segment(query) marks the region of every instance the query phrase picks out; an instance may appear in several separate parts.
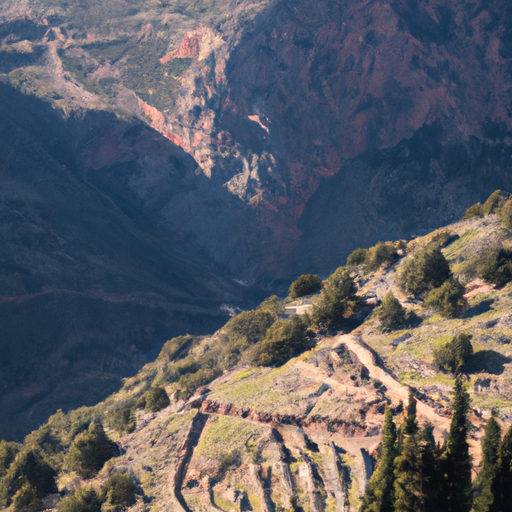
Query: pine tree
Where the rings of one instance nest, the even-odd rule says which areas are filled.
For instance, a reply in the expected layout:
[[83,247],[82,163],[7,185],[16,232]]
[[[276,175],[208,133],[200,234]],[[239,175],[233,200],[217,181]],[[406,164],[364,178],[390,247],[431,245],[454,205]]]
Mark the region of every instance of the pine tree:
[[475,512],[489,512],[494,502],[494,497],[493,490],[495,487],[495,481],[497,477],[499,456],[499,450],[501,442],[501,427],[492,416],[486,426],[484,438],[482,440],[482,457],[483,467],[478,479],[476,487],[479,491],[479,495],[475,500],[474,508]]
[[396,454],[396,443],[397,437],[396,428],[392,416],[390,408],[386,407],[383,429],[383,439],[380,459],[375,471],[369,480],[360,510],[360,512],[393,512],[393,490],[394,478],[393,465]]
[[439,469],[438,453],[436,449],[436,443],[433,434],[433,426],[428,424],[418,433],[418,442],[421,460],[421,490],[423,502],[423,507],[421,510],[427,512],[438,512],[443,509],[440,493],[441,483],[442,476]]
[[417,437],[418,427],[416,417],[416,398],[409,392],[409,400],[407,410],[407,416],[401,428],[403,440],[399,456],[395,459],[394,466],[394,474],[395,478],[394,487],[394,508],[395,512],[417,512],[421,510],[423,501],[421,489],[422,470],[421,455]]
[[492,493],[494,497],[493,502],[489,508],[489,512],[503,512],[510,509],[512,502],[512,425],[506,433],[500,446],[497,468],[497,474],[492,486]]
[[453,397],[453,413],[450,430],[442,460],[442,468],[444,476],[443,483],[443,493],[444,499],[443,512],[470,512],[472,504],[472,493],[471,472],[472,464],[467,440],[468,436],[468,424],[469,396],[464,387],[462,378],[459,374],[455,382]]

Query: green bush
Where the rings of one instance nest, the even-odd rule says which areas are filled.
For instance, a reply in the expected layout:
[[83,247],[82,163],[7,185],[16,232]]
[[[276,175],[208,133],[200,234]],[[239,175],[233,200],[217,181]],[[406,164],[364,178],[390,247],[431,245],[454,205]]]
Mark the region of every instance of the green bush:
[[367,258],[368,253],[368,249],[359,248],[357,249],[356,249],[348,256],[347,261],[347,265],[350,266],[356,266],[365,262]]
[[[55,482],[56,474],[55,470],[46,463],[39,451],[29,449],[25,449],[17,454],[7,473],[2,481],[1,498],[1,505],[5,507],[9,505],[16,494],[20,491],[18,498],[20,503],[28,497],[32,490],[36,493],[38,500],[49,494],[57,491]],[[31,487],[30,491],[26,485]],[[25,490],[21,490],[25,485]]]
[[0,480],[7,474],[9,468],[14,461],[17,454],[21,449],[22,445],[14,442],[9,442],[2,440],[0,442]]
[[473,348],[471,342],[471,335],[465,333],[461,333],[443,346],[434,350],[434,363],[444,369],[453,373],[458,373],[463,370],[473,354]]
[[272,314],[276,317],[285,314],[285,304],[281,301],[277,295],[272,295],[263,301],[258,308],[259,311],[267,312]]
[[321,289],[322,282],[318,275],[314,274],[303,274],[296,279],[291,285],[289,289],[289,295],[292,300],[297,298],[315,293]]
[[465,288],[457,279],[452,277],[443,283],[441,287],[433,289],[426,298],[425,303],[428,306],[436,310],[444,316],[450,318],[455,316],[460,313],[465,303],[464,296]]
[[377,315],[383,329],[394,329],[404,324],[406,320],[406,311],[391,291],[384,298],[381,306],[377,310]]
[[138,400],[137,405],[138,408],[144,408],[148,412],[154,413],[170,405],[170,401],[166,391],[161,387],[155,386],[142,395],[142,397]]
[[491,194],[487,200],[482,206],[482,215],[488,215],[493,213],[497,213],[504,204],[505,200],[500,190],[496,190]]
[[273,313],[266,311],[252,310],[250,311],[245,311],[230,319],[225,326],[224,330],[230,339],[239,338],[241,337],[246,339],[248,343],[252,344],[262,340],[270,326],[274,323],[276,317]]
[[499,214],[503,226],[509,229],[512,229],[512,199],[509,199],[503,206],[500,211]]
[[136,426],[136,421],[133,408],[129,405],[123,404],[108,412],[106,416],[106,423],[108,427],[116,430],[120,434],[130,433],[134,431]]
[[330,276],[325,281],[320,295],[313,308],[312,315],[312,319],[315,324],[321,328],[329,328],[338,326],[342,324],[344,320],[351,316],[356,308],[360,305],[361,300],[356,294],[357,289],[353,279],[344,267],[340,267]]
[[477,264],[476,270],[479,277],[488,282],[493,283],[500,287],[503,286],[512,280],[512,250],[504,248],[492,248],[485,251],[481,256]]
[[307,324],[300,316],[295,316],[288,320],[278,320],[269,330],[264,340],[254,348],[250,356],[251,363],[261,366],[273,366],[282,365],[291,358],[310,348],[310,339],[307,333]]
[[27,512],[35,510],[39,508],[42,504],[41,499],[38,494],[37,490],[27,482],[25,482],[16,493],[13,498],[13,508],[15,512]]
[[210,368],[202,368],[195,372],[184,375],[179,379],[178,386],[179,390],[177,396],[180,399],[185,399],[189,397],[200,387],[209,383],[221,375],[222,375],[223,371],[220,367],[215,366]]
[[92,486],[88,487],[84,487],[77,489],[75,493],[63,499],[59,504],[57,508],[58,512],[101,512],[102,500]]
[[365,271],[373,271],[379,269],[383,264],[386,268],[393,263],[398,257],[396,250],[393,244],[380,242],[373,247],[369,249],[365,261]]
[[462,220],[468,220],[472,218],[478,217],[482,217],[483,216],[481,203],[476,203],[468,208],[462,218]]
[[132,505],[135,501],[135,493],[136,487],[131,478],[128,474],[118,472],[113,474],[104,484],[104,488],[103,495],[106,506],[103,507],[104,511],[107,510],[110,512],[118,512]]
[[406,261],[399,278],[400,287],[406,292],[415,295],[419,295],[439,287],[450,277],[451,273],[449,265],[446,259],[438,247],[429,247],[417,253],[413,258]]
[[85,478],[90,478],[97,474],[101,469],[106,461],[110,459],[114,453],[115,445],[107,436],[101,424],[94,422],[89,425],[88,430],[79,434],[71,444],[67,458],[67,465],[70,469],[74,470],[81,476]]

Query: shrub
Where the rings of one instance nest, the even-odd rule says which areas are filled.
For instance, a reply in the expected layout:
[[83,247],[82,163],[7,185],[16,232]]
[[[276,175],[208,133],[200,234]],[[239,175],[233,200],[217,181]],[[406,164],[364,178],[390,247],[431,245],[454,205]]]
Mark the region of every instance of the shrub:
[[130,433],[134,431],[136,426],[136,421],[133,409],[130,405],[125,404],[117,407],[109,412],[106,416],[106,423],[109,428],[115,429],[118,433],[122,434],[126,433]]
[[115,445],[107,436],[101,424],[94,422],[89,425],[88,430],[78,435],[71,445],[67,458],[67,464],[70,469],[74,470],[81,476],[85,478],[89,478],[97,474],[107,460],[113,456]]
[[377,311],[377,315],[383,329],[393,329],[405,323],[406,318],[406,314],[405,310],[393,293],[389,292],[384,298],[382,304]]
[[491,194],[487,200],[482,206],[482,215],[488,215],[492,213],[497,213],[502,206],[504,202],[504,198],[502,194],[501,195],[501,190],[496,190]]
[[419,252],[412,258],[406,262],[399,278],[399,284],[404,291],[415,295],[419,295],[441,286],[451,275],[449,264],[439,248],[434,247],[425,249]]
[[4,477],[7,473],[9,468],[14,461],[17,454],[21,450],[21,445],[17,443],[13,442],[9,442],[2,440],[0,442],[0,479]]
[[491,248],[484,252],[478,261],[476,270],[479,277],[488,282],[493,283],[500,287],[503,286],[512,280],[512,250],[504,248]]
[[57,508],[58,512],[101,512],[102,500],[92,486],[88,487],[84,487],[77,489],[75,493],[63,499],[59,504]]
[[465,333],[461,333],[443,346],[434,350],[434,363],[448,371],[455,373],[459,373],[469,361],[473,353],[473,348],[471,342],[471,335]]
[[16,493],[13,498],[13,507],[15,512],[26,512],[34,510],[40,507],[42,502],[38,494],[37,490],[27,482],[25,482]]
[[[55,482],[56,472],[44,460],[39,451],[25,449],[17,455],[3,480],[2,485],[3,488],[2,505],[9,505],[13,497],[20,491],[18,498],[18,503],[28,499],[33,489],[38,499],[57,491]],[[24,486],[25,490],[21,491]],[[27,485],[32,489],[28,489]]]
[[169,398],[165,389],[161,387],[157,386],[153,387],[141,396],[137,403],[137,408],[144,408],[148,412],[154,413],[166,407],[170,404]]
[[396,250],[393,244],[380,242],[373,247],[368,250],[367,256],[365,260],[365,271],[372,271],[376,270],[382,266],[388,266],[392,264],[398,257]]
[[462,220],[468,220],[472,218],[478,217],[482,217],[483,216],[482,211],[482,206],[480,203],[476,203],[468,208],[462,218]]
[[347,271],[344,267],[340,267],[325,281],[322,291],[312,311],[312,318],[315,324],[322,328],[334,327],[342,324],[345,319],[352,315],[354,311],[361,301],[356,295],[356,287],[354,281]]
[[223,370],[215,366],[208,368],[202,368],[195,372],[186,374],[181,377],[178,383],[179,391],[177,395],[178,399],[185,399],[192,395],[198,388],[207,384],[223,374]]
[[512,199],[510,199],[504,204],[499,213],[501,220],[503,226],[509,229],[512,229]]
[[318,275],[314,274],[303,274],[296,279],[291,285],[289,291],[289,295],[291,299],[295,299],[307,295],[312,294],[320,290],[322,285],[322,282]]
[[276,318],[274,314],[267,311],[254,310],[250,311],[245,311],[230,319],[225,326],[224,330],[230,339],[239,338],[241,337],[246,339],[248,343],[252,344],[262,340],[265,336],[268,329],[274,322]]
[[266,366],[273,366],[282,365],[292,357],[299,354],[310,347],[310,340],[307,334],[307,326],[304,320],[300,316],[295,316],[288,320],[278,320],[269,330],[264,340],[254,348],[250,357],[252,363],[257,365]]
[[107,506],[103,508],[111,512],[117,512],[122,510],[131,505],[135,502],[135,492],[136,488],[130,476],[124,473],[114,473],[105,483],[103,494]]
[[464,296],[465,287],[455,278],[453,277],[444,282],[442,286],[434,289],[429,293],[425,301],[426,305],[433,308],[446,317],[454,317],[461,311],[465,303]]
[[350,266],[356,266],[365,262],[368,254],[368,249],[367,249],[360,248],[356,249],[348,256],[347,261],[347,265]]
[[277,295],[272,295],[263,301],[258,308],[259,311],[268,312],[276,316],[283,315],[285,314],[285,306],[283,302],[279,298]]

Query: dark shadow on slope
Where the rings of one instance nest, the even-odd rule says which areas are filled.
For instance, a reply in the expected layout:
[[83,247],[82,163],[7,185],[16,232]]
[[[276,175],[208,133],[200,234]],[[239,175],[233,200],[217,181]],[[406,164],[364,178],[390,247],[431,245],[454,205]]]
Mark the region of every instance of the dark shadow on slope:
[[501,375],[505,370],[504,366],[512,361],[512,359],[498,352],[491,350],[484,350],[475,352],[466,368],[467,373],[478,373],[485,372],[494,375]]
[[470,308],[465,312],[461,316],[461,318],[471,318],[488,312],[492,309],[492,305],[495,301],[492,299],[488,299],[483,301],[476,305]]

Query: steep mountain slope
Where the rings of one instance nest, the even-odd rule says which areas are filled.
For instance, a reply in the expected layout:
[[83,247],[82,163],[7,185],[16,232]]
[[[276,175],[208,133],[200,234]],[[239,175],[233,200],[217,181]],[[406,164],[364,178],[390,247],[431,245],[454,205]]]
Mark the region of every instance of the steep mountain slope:
[[[97,401],[117,388],[120,377],[132,374],[146,361],[151,350],[158,351],[163,340],[186,331],[198,333],[217,327],[227,316],[220,309],[222,304],[244,301],[241,289],[199,248],[180,234],[164,228],[129,192],[126,181],[135,180],[142,174],[147,178],[158,169],[160,182],[146,180],[146,190],[164,180],[178,193],[189,188],[189,176],[196,168],[194,161],[176,146],[135,120],[122,121],[107,113],[92,113],[65,119],[39,100],[27,97],[0,83],[0,155],[0,219],[2,243],[0,250],[0,406],[4,412],[0,419],[0,431],[3,437],[20,439],[59,407],[68,408]],[[98,170],[89,162],[100,155],[113,163]],[[121,161],[124,165],[123,172],[110,176]],[[148,157],[155,147],[156,158]]]
[[398,237],[457,219],[469,204],[482,199],[498,186],[511,191],[510,174],[510,7],[502,1],[458,1],[447,7],[443,1],[382,0],[365,4],[351,0],[339,2],[301,0],[193,2],[88,1],[73,5],[53,0],[24,3],[4,2],[0,11],[5,21],[1,27],[3,69],[9,81],[25,93],[38,94],[65,111],[81,107],[125,109],[139,116],[194,157],[202,170],[197,190],[159,204],[161,217],[199,240],[217,260],[231,269],[239,279],[273,281],[293,276],[299,269],[326,272],[355,246],[374,243],[379,236]]
[[[491,409],[505,429],[510,426],[512,415],[512,361],[510,307],[511,282],[500,288],[475,278],[479,260],[489,247],[511,247],[512,233],[494,213],[459,222],[402,245],[401,258],[370,272],[361,265],[350,267],[359,293],[369,304],[383,298],[391,289],[409,313],[410,326],[384,331],[372,306],[363,306],[344,332],[316,333],[315,346],[281,366],[261,367],[251,364],[247,354],[257,345],[241,341],[255,335],[241,314],[212,336],[175,338],[167,343],[156,361],[145,366],[135,377],[126,380],[122,389],[95,407],[79,409],[66,416],[58,412],[47,424],[26,439],[27,447],[39,447],[60,471],[59,487],[66,492],[91,483],[98,488],[115,472],[125,472],[137,483],[136,502],[129,510],[229,511],[235,509],[265,512],[296,507],[311,511],[332,510],[347,512],[358,510],[361,496],[373,469],[376,449],[381,440],[384,406],[389,402],[397,423],[404,421],[404,404],[411,389],[417,399],[417,413],[420,424],[432,424],[437,441],[445,441],[450,425],[450,397],[455,375],[440,368],[433,358],[434,351],[460,333],[471,334],[474,353],[463,370],[471,397],[470,442],[475,472],[481,468],[480,440]],[[423,299],[405,294],[398,282],[406,263],[432,244],[441,247],[454,275],[466,283],[466,306],[455,318],[445,318],[428,307]],[[103,422],[121,449],[92,480],[86,481],[62,465],[70,440],[91,420]],[[164,385],[172,402],[158,412],[137,411],[134,432],[119,434],[113,428],[125,428],[112,420],[114,412],[134,407],[149,388]],[[279,306],[274,298],[261,304],[259,315]],[[226,372],[204,373],[224,361]]]

